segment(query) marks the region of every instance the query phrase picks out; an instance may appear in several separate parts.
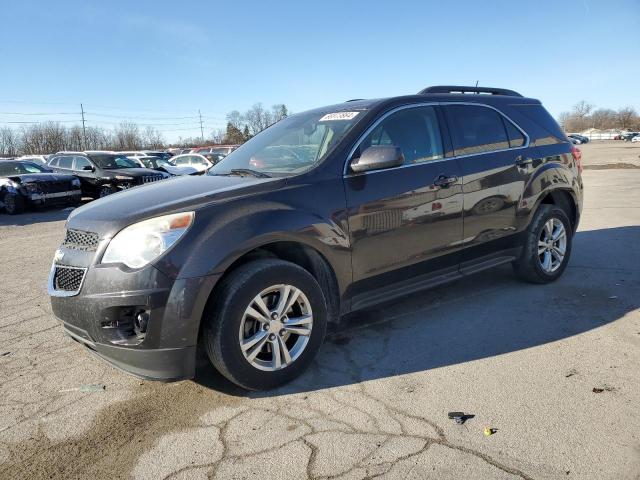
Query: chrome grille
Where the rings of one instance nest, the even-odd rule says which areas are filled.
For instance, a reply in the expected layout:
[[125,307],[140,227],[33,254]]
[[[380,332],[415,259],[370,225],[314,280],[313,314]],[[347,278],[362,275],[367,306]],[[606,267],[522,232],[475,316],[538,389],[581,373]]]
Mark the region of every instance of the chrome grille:
[[159,174],[157,175],[147,175],[142,177],[142,182],[143,184],[163,180],[164,176]]
[[55,290],[60,290],[70,292],[75,292],[80,289],[85,272],[84,268],[71,267],[67,266],[56,266],[53,277],[53,283]]
[[99,241],[99,237],[97,233],[68,229],[64,240],[62,246],[67,248],[79,250],[92,251],[97,249]]

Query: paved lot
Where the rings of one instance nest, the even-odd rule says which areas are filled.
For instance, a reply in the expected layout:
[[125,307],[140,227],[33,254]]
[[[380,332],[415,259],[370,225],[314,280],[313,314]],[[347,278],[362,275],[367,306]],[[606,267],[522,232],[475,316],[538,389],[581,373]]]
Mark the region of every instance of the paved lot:
[[606,168],[640,168],[640,143],[635,143],[620,141],[592,141],[585,144],[577,146],[583,151],[583,163],[588,169],[593,168],[597,169]]
[[[112,369],[66,338],[51,313],[44,285],[53,253],[61,239],[66,212],[50,211],[11,217],[0,215],[0,263],[3,275],[0,302],[0,478],[177,478],[404,478],[638,479],[640,474],[640,208],[640,169],[586,171],[586,205],[570,265],[562,279],[553,285],[533,286],[516,281],[505,267],[348,318],[342,331],[328,341],[314,367],[296,383],[274,392],[248,395],[232,387],[204,365],[195,380],[169,384],[143,382]],[[475,415],[463,425],[456,425],[446,417],[454,409]],[[84,392],[76,389],[87,384],[105,384],[104,391]],[[484,426],[498,429],[492,436],[483,436]]]

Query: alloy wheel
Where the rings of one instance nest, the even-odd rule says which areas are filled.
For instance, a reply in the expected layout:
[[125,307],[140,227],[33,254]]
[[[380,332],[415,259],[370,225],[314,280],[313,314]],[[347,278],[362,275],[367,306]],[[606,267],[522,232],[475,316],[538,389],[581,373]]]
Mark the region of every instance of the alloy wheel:
[[547,273],[553,273],[561,266],[566,253],[567,241],[567,233],[564,225],[558,218],[550,218],[544,225],[540,234],[538,242],[538,257],[542,270]]
[[282,284],[269,287],[255,296],[244,312],[239,331],[239,342],[241,350],[246,360],[255,368],[265,371],[274,371],[283,369],[295,362],[304,351],[309,341],[313,324],[313,318],[311,306],[307,298],[301,290],[291,285]]

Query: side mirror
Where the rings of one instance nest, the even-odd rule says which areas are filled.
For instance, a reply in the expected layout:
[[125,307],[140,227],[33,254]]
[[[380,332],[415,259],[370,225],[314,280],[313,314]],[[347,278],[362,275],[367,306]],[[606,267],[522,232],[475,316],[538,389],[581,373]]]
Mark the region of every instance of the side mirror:
[[349,166],[353,172],[357,173],[394,167],[404,164],[405,159],[401,149],[395,146],[377,145],[379,146],[372,146],[363,151],[361,156],[352,160]]
[[93,172],[95,169],[94,167],[89,165],[85,165],[82,169],[84,171],[89,171]]

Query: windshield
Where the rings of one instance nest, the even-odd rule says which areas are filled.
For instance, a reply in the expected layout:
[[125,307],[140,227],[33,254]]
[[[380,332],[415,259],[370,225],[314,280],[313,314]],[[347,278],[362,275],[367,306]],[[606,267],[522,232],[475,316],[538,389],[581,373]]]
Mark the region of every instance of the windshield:
[[224,158],[208,171],[208,175],[224,175],[238,169],[248,169],[274,176],[286,176],[302,173],[310,169],[321,161],[335,144],[337,144],[365,113],[360,111],[330,113],[313,111],[288,117],[278,122],[257,135]]
[[107,169],[134,168],[139,167],[137,163],[123,155],[103,154],[99,154],[95,155],[90,155],[90,157],[100,168]]
[[0,177],[6,177],[16,175],[20,175],[34,173],[49,173],[50,171],[34,163],[30,162],[0,162]]

